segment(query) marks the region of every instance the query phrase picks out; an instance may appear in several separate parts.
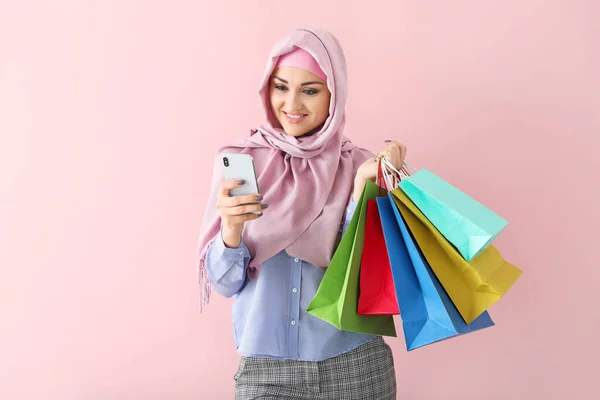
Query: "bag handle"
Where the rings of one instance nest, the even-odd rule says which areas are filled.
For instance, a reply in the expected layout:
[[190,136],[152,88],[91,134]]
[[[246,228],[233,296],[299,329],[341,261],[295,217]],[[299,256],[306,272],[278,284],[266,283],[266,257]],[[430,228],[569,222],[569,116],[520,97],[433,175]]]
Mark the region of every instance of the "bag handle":
[[[378,163],[377,178],[377,183],[380,188],[384,188],[386,192],[393,190],[396,186],[400,178],[395,172],[391,172],[386,164],[382,158]],[[380,197],[381,195],[381,189],[380,191]]]
[[[382,166],[381,159],[378,163],[378,167],[376,181],[379,188],[379,196],[381,197],[388,194],[387,193],[389,189],[386,183],[385,177]],[[384,190],[386,193],[382,193]]]
[[[382,157],[380,163],[382,164],[380,168],[381,168],[383,174],[386,178],[388,190],[392,190],[398,185],[399,181],[407,178],[417,171],[414,167],[409,164],[405,162],[400,170],[396,169],[386,157]],[[394,181],[397,180],[398,182]]]

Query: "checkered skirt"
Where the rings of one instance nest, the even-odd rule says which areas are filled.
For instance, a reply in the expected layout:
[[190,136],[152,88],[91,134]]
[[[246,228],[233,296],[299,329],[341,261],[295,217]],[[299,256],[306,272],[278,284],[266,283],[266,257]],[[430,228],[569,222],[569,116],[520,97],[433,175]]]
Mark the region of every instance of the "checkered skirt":
[[379,400],[396,399],[396,381],[392,351],[380,336],[350,351],[323,361],[313,362],[255,357],[242,357],[238,370],[234,377],[236,384],[236,400],[265,399],[310,399],[363,400],[374,399]]

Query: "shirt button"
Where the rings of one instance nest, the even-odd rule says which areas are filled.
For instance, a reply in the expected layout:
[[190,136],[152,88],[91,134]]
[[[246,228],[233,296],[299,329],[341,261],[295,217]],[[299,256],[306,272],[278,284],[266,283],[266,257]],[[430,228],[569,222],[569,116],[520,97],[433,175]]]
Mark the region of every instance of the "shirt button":
[[295,258],[294,260],[295,262],[299,262],[299,258]]
[[298,289],[297,288],[293,288],[292,291],[293,293],[297,293]]
[[296,321],[294,320],[292,320],[291,323],[291,325],[296,325]]
[[351,213],[351,209],[347,209],[347,213]]
[[241,250],[239,253],[240,256],[243,256],[244,254],[243,250],[242,252]]

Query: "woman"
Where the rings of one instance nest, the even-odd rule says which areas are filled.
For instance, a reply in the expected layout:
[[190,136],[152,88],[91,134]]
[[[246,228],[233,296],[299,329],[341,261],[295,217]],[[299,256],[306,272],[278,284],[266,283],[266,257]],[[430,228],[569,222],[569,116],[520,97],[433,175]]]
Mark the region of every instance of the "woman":
[[222,181],[218,156],[210,199],[199,244],[199,262],[203,303],[208,300],[210,284],[224,297],[236,296],[233,307],[234,339],[242,358],[235,378],[237,399],[396,399],[396,384],[392,353],[388,345],[378,336],[343,331],[305,312],[318,287],[343,232],[350,222],[358,199],[367,180],[375,180],[379,157],[385,156],[398,168],[402,166],[406,150],[403,145],[391,141],[374,157],[369,151],[356,147],[343,135],[347,86],[345,57],[338,41],[327,31],[315,29],[296,29],[280,40],[272,50],[262,82],[260,93],[266,115],[266,123],[243,140],[220,151],[252,154],[261,193],[245,196],[230,196],[228,191],[244,184],[240,181]]

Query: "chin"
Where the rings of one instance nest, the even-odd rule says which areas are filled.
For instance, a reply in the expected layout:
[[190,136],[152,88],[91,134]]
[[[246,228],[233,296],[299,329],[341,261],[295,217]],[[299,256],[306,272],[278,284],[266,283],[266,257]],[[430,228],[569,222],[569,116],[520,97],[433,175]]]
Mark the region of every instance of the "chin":
[[293,125],[282,123],[280,120],[280,123],[286,134],[291,135],[289,136],[297,137],[302,136],[310,132],[313,129]]
[[310,132],[310,130],[289,129],[288,129],[285,129],[284,127],[285,133],[291,136],[298,137],[302,136]]

